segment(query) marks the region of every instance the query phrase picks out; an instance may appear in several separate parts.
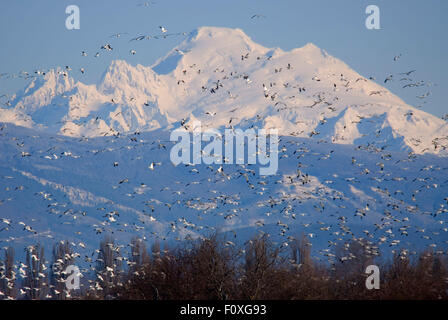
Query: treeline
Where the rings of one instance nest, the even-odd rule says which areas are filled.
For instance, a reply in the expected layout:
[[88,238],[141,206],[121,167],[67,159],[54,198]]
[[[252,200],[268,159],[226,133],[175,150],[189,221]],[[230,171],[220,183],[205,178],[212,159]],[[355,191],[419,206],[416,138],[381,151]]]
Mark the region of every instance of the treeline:
[[[105,237],[93,254],[84,258],[84,262],[90,263],[91,267],[82,271],[80,290],[67,290],[66,281],[70,275],[65,269],[70,265],[74,265],[80,257],[67,242],[59,242],[53,247],[51,263],[45,262],[44,248],[39,245],[26,247],[26,262],[14,264],[14,251],[10,248],[5,249],[3,259],[0,263],[0,299],[147,299],[151,300],[188,299],[248,300],[269,299],[448,299],[448,260],[446,254],[434,251],[430,248],[411,258],[407,250],[398,251],[389,261],[383,261],[366,240],[357,239],[336,248],[327,254],[332,263],[320,261],[311,257],[311,246],[307,238],[303,236],[284,245],[275,245],[266,235],[255,237],[240,247],[217,234],[207,238],[184,242],[175,248],[161,247],[157,241],[148,251],[144,241],[135,237],[129,245],[130,249],[127,258],[122,255],[123,246],[116,245],[113,238]],[[378,265],[380,270],[380,289],[367,290],[365,283],[368,276],[365,272],[367,266],[373,264]]]

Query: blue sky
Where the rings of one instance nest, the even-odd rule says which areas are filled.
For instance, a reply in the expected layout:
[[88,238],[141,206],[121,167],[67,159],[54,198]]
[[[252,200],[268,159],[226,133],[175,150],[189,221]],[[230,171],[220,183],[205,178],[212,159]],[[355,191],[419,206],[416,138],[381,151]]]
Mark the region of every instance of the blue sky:
[[[387,75],[416,69],[413,79],[429,81],[435,86],[403,89],[398,81],[385,86],[412,105],[420,105],[422,101],[415,96],[431,92],[422,109],[438,116],[448,113],[448,108],[445,99],[448,88],[446,77],[448,69],[447,58],[448,0],[298,0],[294,1],[236,0],[217,1],[213,0],[154,0],[155,4],[148,7],[138,6],[147,0],[76,1],[48,0],[33,1],[17,0],[12,1],[2,0],[0,4],[0,73],[17,73],[22,70],[33,72],[37,69],[69,65],[73,68],[72,76],[86,83],[96,83],[112,59],[124,59],[133,64],[150,65],[179,42],[179,38],[128,43],[130,37],[142,34],[158,34],[158,25],[163,25],[171,32],[190,31],[201,26],[218,26],[240,28],[256,42],[267,47],[279,47],[285,50],[303,46],[310,41],[340,59],[364,76],[374,76],[381,84]],[[365,28],[366,8],[370,3],[380,7],[381,30],[369,30]],[[67,30],[65,26],[66,16],[65,7],[72,4],[80,7],[81,30]],[[29,80],[0,78],[0,94],[11,94],[23,88]],[[104,43],[110,43],[115,48],[111,54],[102,53],[100,58],[92,57]],[[128,33],[118,40],[108,36],[122,32]],[[253,14],[262,14],[267,18],[249,19]],[[83,75],[74,71],[83,66],[87,72]],[[132,57],[129,53],[129,49],[135,49],[138,53]],[[81,57],[82,50],[88,51],[89,57]],[[399,54],[403,55],[397,62],[392,59]]]

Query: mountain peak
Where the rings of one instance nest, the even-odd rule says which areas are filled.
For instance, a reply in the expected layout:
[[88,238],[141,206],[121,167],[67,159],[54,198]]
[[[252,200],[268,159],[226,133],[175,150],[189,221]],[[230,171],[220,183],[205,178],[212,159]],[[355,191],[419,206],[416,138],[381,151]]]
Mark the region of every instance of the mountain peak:
[[[200,27],[191,32],[187,38],[179,45],[172,50],[164,57],[156,61],[152,68],[158,75],[165,75],[174,71],[179,65],[185,54],[188,58],[186,64],[192,64],[196,63],[207,64],[215,64],[219,60],[223,63],[231,58],[237,58],[244,54],[257,52],[256,53],[262,55],[270,50],[256,43],[240,29],[236,29],[221,27],[206,27]],[[188,59],[192,56],[200,59],[196,60]]]
[[293,49],[292,52],[301,53],[305,53],[312,56],[314,55],[321,56],[325,58],[329,56],[327,52],[314,44],[310,42],[299,48]]
[[15,101],[16,102],[15,109],[26,110],[28,112],[33,112],[41,107],[49,104],[55,97],[71,90],[75,87],[75,82],[66,69],[59,67],[55,69],[51,69],[42,77],[37,77],[31,81],[24,90],[18,94]]
[[247,39],[251,39],[244,33],[244,31],[238,28],[233,29],[231,28],[223,27],[203,26],[198,28],[193,31],[193,35],[196,40],[200,39],[205,37],[206,38],[229,37],[243,37]]
[[98,85],[99,90],[105,93],[111,93],[119,88],[126,90],[130,89],[129,86],[132,88],[141,88],[148,84],[148,82],[152,81],[154,73],[151,68],[140,65],[134,66],[123,60],[113,60],[103,75]]
[[233,28],[219,27],[204,26],[198,28],[191,32],[189,37],[178,48],[190,48],[198,46],[203,46],[213,44],[213,47],[218,48],[222,48],[239,47],[243,46],[249,49],[267,49],[256,43],[242,30],[238,28],[232,29]]
[[317,46],[314,44],[310,42],[306,44],[300,49],[308,51],[313,51],[317,50],[320,51],[321,49]]
[[103,82],[105,78],[113,76],[118,76],[124,73],[126,74],[130,72],[135,69],[134,67],[123,60],[112,60],[111,62],[104,73],[102,77]]
[[64,92],[70,90],[74,85],[74,79],[69,75],[68,71],[60,67],[55,68],[57,69],[51,69],[45,74],[43,78],[42,83],[52,87],[56,92]]

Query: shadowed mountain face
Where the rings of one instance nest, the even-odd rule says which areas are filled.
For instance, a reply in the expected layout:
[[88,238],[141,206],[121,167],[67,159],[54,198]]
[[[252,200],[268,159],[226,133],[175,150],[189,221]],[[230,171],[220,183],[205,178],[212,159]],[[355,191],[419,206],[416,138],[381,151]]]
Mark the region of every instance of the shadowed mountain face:
[[[313,244],[314,254],[324,260],[330,259],[323,250],[338,243],[363,238],[370,242],[373,250],[390,251],[431,246],[437,250],[446,250],[448,229],[446,224],[448,185],[446,150],[448,128],[445,121],[409,106],[387,90],[356,73],[345,64],[312,44],[287,52],[258,45],[240,30],[205,27],[190,33],[184,41],[152,66],[132,66],[124,61],[113,61],[97,85],[76,84],[64,69],[54,70],[35,80],[18,95],[9,109],[0,109],[0,219],[0,244],[21,246],[35,242],[47,243],[68,239],[78,246],[77,251],[89,253],[104,234],[111,234],[121,243],[127,243],[135,234],[147,241],[158,239],[174,241],[222,230],[241,241],[259,232],[266,232],[277,242],[286,243],[304,232]],[[195,120],[201,120],[203,128],[276,128],[280,132],[278,173],[269,177],[259,176],[257,165],[172,165],[169,156],[173,143],[169,141],[170,132],[182,122],[187,126]]]
[[432,245],[437,250],[445,250],[447,245],[446,202],[448,175],[446,158],[433,155],[415,155],[411,153],[385,151],[367,146],[358,148],[351,145],[337,145],[308,138],[280,137],[278,173],[271,176],[259,176],[257,165],[204,165],[172,165],[169,155],[173,143],[169,141],[169,131],[157,130],[145,133],[85,139],[52,135],[4,123],[1,127],[0,203],[1,217],[12,224],[1,223],[0,242],[2,246],[11,245],[21,249],[24,245],[39,242],[49,247],[55,241],[67,239],[78,245],[79,252],[90,254],[104,234],[111,234],[121,243],[126,244],[136,235],[151,243],[157,239],[170,242],[215,232],[228,232],[233,241],[244,241],[258,232],[267,232],[275,242],[284,243],[305,233],[313,244],[313,254],[324,260],[328,258],[323,250],[330,246],[361,238],[371,242],[372,249],[379,248],[385,254],[390,254],[392,250],[406,249],[411,251]]

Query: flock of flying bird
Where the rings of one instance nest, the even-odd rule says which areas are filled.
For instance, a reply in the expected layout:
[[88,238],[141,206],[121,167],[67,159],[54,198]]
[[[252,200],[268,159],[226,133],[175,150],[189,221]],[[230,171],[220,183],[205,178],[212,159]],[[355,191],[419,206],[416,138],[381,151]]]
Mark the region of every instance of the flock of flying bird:
[[[207,231],[217,231],[221,224],[236,239],[239,223],[271,235],[284,249],[297,239],[299,229],[311,240],[325,239],[317,254],[330,263],[345,263],[356,258],[350,250],[350,240],[360,243],[372,256],[379,256],[382,247],[389,247],[404,258],[416,252],[401,245],[405,238],[412,235],[424,240],[440,254],[445,254],[448,231],[448,196],[430,210],[421,199],[435,193],[434,201],[438,201],[439,189],[445,190],[448,182],[448,167],[443,165],[443,161],[433,164],[411,152],[405,156],[390,153],[374,145],[357,146],[355,151],[340,150],[335,146],[330,146],[294,137],[296,133],[292,132],[289,137],[281,137],[279,141],[279,154],[281,173],[267,177],[258,177],[256,167],[251,165],[182,165],[174,170],[185,179],[176,179],[166,156],[170,145],[167,137],[155,138],[147,133],[124,133],[102,138],[103,148],[85,138],[52,137],[44,143],[45,148],[32,147],[36,137],[27,132],[18,136],[11,136],[9,126],[2,124],[0,134],[3,145],[13,156],[1,156],[5,160],[44,166],[47,161],[68,172],[73,163],[99,163],[93,170],[104,176],[104,188],[115,178],[111,191],[104,192],[102,205],[95,204],[95,209],[73,204],[66,198],[68,191],[48,182],[42,185],[48,186],[32,195],[41,201],[46,212],[59,220],[61,225],[69,225],[92,216],[95,223],[91,226],[96,236],[111,233],[129,232],[141,235],[143,240],[168,240],[174,235],[176,240],[189,239]],[[15,200],[16,194],[22,193],[31,187],[14,183],[22,176],[29,177],[23,170],[14,169],[1,177],[0,207]],[[8,217],[0,217],[0,236],[18,228],[32,238],[52,238],[52,233],[37,229],[37,220],[23,221]],[[100,258],[82,251],[87,247],[84,242],[72,240],[70,245],[76,251],[56,263],[82,258],[89,266],[84,272],[92,271]],[[406,88],[430,85],[422,81],[414,81],[410,77],[416,70],[386,76],[384,83],[399,81]],[[268,101],[274,102],[278,112],[289,108],[273,90],[278,84],[265,82],[260,90]],[[132,245],[110,244],[117,253],[115,264],[134,264],[125,253],[132,251]],[[132,36],[129,42],[188,35],[186,33],[169,33],[165,27],[159,26],[161,34]],[[339,83],[334,82],[334,89],[350,90],[350,85],[366,79],[347,80],[341,73]],[[0,77],[20,77],[25,79],[45,75],[46,71],[38,70],[33,73],[23,71],[16,75],[0,74]],[[224,88],[223,81],[217,80],[210,86],[202,86],[201,91],[213,94]],[[334,106],[321,95],[315,95],[316,101],[307,107],[311,108],[324,103],[330,111]],[[351,188],[361,190],[363,200],[358,202],[349,196]],[[14,265],[20,277],[26,278],[26,265],[21,262]],[[307,88],[286,83],[284,88],[293,87],[297,94],[308,93]],[[101,274],[98,279],[89,280],[90,289],[100,290]],[[23,238],[16,236],[0,239],[0,243],[8,244]],[[106,42],[94,56],[98,58],[101,50],[113,51],[112,45]],[[238,77],[249,83],[249,76],[232,72],[227,77]],[[82,238],[84,231],[76,230],[70,239]],[[333,249],[342,245],[345,254],[337,256]],[[130,211],[138,211],[137,220],[128,220]],[[165,223],[161,231],[150,226],[156,222]],[[331,170],[337,163],[347,168],[339,172]],[[113,277],[119,268],[108,267],[108,275]],[[237,241],[233,239],[226,242],[225,246],[235,246]],[[430,217],[430,225],[423,228],[420,224]],[[61,293],[54,288],[45,298]],[[146,162],[148,152],[154,154],[152,162]],[[241,62],[249,59],[249,53],[242,53]],[[155,2],[144,2],[138,6],[149,7]],[[216,112],[206,111],[206,115],[212,118],[216,116]],[[254,14],[250,19],[265,18],[262,14]],[[382,91],[373,91],[369,96],[382,95]],[[430,96],[428,92],[416,98],[424,99]],[[110,37],[118,38],[127,33],[117,33]],[[180,123],[188,130],[188,125],[184,118]],[[66,65],[63,76],[72,70]],[[22,288],[20,294],[24,295],[29,288]],[[292,64],[286,64],[284,70],[293,68]],[[31,259],[37,261],[41,258],[34,254]],[[274,73],[281,73],[283,68],[277,68]],[[237,98],[228,90],[230,99]],[[312,130],[310,137],[320,133]],[[82,51],[81,56],[88,56],[87,51]],[[232,116],[227,125],[232,128]],[[135,55],[137,50],[131,49],[130,54]],[[189,52],[178,50],[183,56]],[[399,55],[394,57],[394,61],[401,59]],[[4,105],[11,106],[9,99]],[[372,225],[364,220],[375,221]],[[316,77],[313,81],[322,81]],[[132,174],[120,176],[126,172]]]
[[[118,235],[123,231],[138,234],[146,241],[175,239],[182,242],[204,232],[219,230],[219,225],[225,225],[231,236],[237,238],[238,224],[249,225],[261,232],[270,235],[285,251],[303,231],[312,243],[319,240],[327,243],[327,247],[318,244],[318,257],[332,263],[346,263],[356,258],[350,250],[350,240],[360,243],[370,255],[377,256],[389,247],[403,258],[414,255],[417,249],[407,249],[406,237],[414,237],[414,241],[424,241],[438,253],[443,255],[447,243],[448,221],[444,218],[448,212],[448,196],[432,210],[424,206],[425,197],[429,199],[448,183],[448,167],[419,159],[417,155],[410,153],[404,157],[391,154],[380,149],[367,148],[345,156],[346,150],[331,149],[306,140],[290,137],[281,137],[279,143],[281,174],[265,177],[258,176],[256,167],[249,165],[186,165],[179,167],[172,176],[166,153],[170,142],[141,133],[111,137],[106,137],[102,148],[83,139],[55,138],[46,145],[29,148],[32,141],[39,138],[28,133],[12,136],[7,126],[3,125],[0,132],[4,141],[9,140],[4,149],[8,154],[13,148],[15,161],[28,161],[38,166],[49,162],[67,173],[74,160],[80,164],[97,163],[98,176],[105,176],[103,187],[112,186],[112,192],[106,192],[106,197],[114,199],[92,209],[73,204],[56,188],[40,187],[33,197],[39,199],[51,219],[57,219],[61,225],[72,224],[77,235],[70,235],[73,252],[67,259],[79,259],[90,265],[81,272],[94,271],[100,257],[97,250],[90,254],[82,251],[86,246],[81,238],[89,232],[73,223],[93,218],[92,231],[99,236],[110,233]],[[51,234],[38,230],[38,219],[20,221],[13,218],[0,219],[0,235],[19,228],[32,239],[54,238]],[[0,199],[0,206],[23,199],[21,194],[37,187],[26,184],[18,185],[19,177],[3,175],[1,181],[7,197]],[[112,244],[117,253],[116,267],[111,267],[109,275],[116,275],[119,264],[133,265],[128,253],[133,249],[130,245]],[[350,184],[368,193],[368,200],[351,199],[349,190]],[[142,215],[137,221],[128,218],[127,205],[133,205]],[[101,290],[101,278],[89,281],[91,290]],[[26,278],[25,265],[19,262],[16,266],[19,277]],[[5,245],[21,239],[15,235],[1,240]],[[344,174],[330,169],[338,163],[346,167]],[[346,254],[337,256],[334,249],[342,245]],[[163,231],[152,228],[154,222],[164,223]],[[428,226],[418,216],[433,218]],[[238,240],[227,240],[225,246],[235,246]],[[148,148],[154,160],[147,163]],[[356,223],[360,223],[362,229],[356,230]],[[71,181],[69,176],[60,179]],[[109,162],[108,168],[100,168]]]

